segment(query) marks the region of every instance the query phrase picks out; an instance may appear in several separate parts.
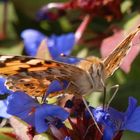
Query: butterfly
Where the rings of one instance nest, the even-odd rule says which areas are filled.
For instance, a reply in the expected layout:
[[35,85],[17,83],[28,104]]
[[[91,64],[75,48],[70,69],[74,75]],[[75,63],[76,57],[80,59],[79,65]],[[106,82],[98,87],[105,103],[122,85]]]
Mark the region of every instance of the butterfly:
[[68,93],[73,93],[74,95],[83,96],[91,93],[95,91],[103,91],[105,82],[105,80],[109,77],[118,69],[120,64],[130,48],[130,43],[134,37],[140,29],[138,26],[137,30],[132,33],[129,34],[112,52],[109,56],[102,60],[102,59],[95,57],[89,57],[85,59],[79,59],[76,64],[69,64],[64,61],[64,62],[57,61],[51,60],[46,60],[39,58],[23,56],[6,56],[0,55],[0,75],[6,77],[7,81],[6,79],[5,86],[6,84],[7,88],[13,91],[23,91],[28,94],[32,96],[43,96],[48,87],[52,81],[57,80],[61,82],[65,80],[69,82],[67,89]]

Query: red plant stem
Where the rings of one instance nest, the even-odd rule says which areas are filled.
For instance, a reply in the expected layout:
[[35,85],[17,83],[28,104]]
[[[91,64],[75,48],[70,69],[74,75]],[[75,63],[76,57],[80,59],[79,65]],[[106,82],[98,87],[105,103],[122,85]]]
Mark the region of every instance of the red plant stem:
[[75,31],[76,44],[78,43],[82,36],[86,28],[91,20],[91,16],[90,15],[86,15],[83,20],[83,21],[79,27],[78,28],[76,32]]
[[68,118],[68,120],[74,132],[75,131],[76,133],[77,130],[76,125],[72,122],[70,118]]
[[[100,132],[96,129],[95,134],[95,140],[102,140],[102,136]],[[104,128],[100,127],[101,131],[103,131],[103,129]]]
[[123,132],[124,131],[120,131],[115,137],[113,140],[120,140],[122,136]]
[[59,130],[62,134],[64,136],[70,136],[69,131],[69,130],[66,126],[62,126],[64,127],[59,128]]
[[13,133],[5,132],[1,132],[1,133],[6,135],[12,138],[16,138],[16,135]]

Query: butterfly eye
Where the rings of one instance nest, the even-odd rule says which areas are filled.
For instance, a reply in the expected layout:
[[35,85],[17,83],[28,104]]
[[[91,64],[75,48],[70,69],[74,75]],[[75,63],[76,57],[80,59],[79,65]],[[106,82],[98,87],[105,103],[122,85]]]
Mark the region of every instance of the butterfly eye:
[[100,71],[101,70],[97,69],[97,75],[100,76]]

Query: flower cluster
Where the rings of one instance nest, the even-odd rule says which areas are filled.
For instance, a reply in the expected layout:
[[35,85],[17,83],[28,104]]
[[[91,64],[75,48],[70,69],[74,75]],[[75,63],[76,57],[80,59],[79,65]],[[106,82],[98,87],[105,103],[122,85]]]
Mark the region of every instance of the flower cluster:
[[[46,5],[39,11],[37,15],[39,20],[45,19],[49,19],[54,20],[58,19],[60,16],[65,15],[65,11],[77,9],[80,10],[81,14],[90,14],[90,16],[95,17],[100,16],[104,17],[120,19],[122,16],[120,9],[120,0],[116,1],[104,0],[71,0],[69,2],[61,3],[50,3]],[[54,9],[52,8],[56,8],[58,10],[56,14],[56,11],[55,13],[49,10]]]
[[[0,113],[1,117],[11,117],[11,115],[17,116],[18,117],[33,127],[37,133],[42,133],[48,131],[50,128],[51,132],[51,135],[56,138],[59,139],[71,140],[72,139],[80,140],[83,139],[83,140],[87,139],[91,140],[93,139],[102,140],[117,140],[121,138],[123,131],[128,130],[130,130],[136,132],[140,132],[140,123],[139,119],[140,115],[140,108],[138,105],[137,107],[137,102],[135,98],[131,97],[129,99],[129,103],[126,111],[124,112],[120,112],[115,109],[111,107],[107,108],[97,107],[96,108],[90,107],[90,109],[103,134],[100,133],[86,108],[85,107],[81,99],[73,98],[66,101],[64,108],[61,107],[57,105],[54,105],[45,103],[41,104],[36,100],[26,94],[22,92],[16,92],[8,96],[7,100],[3,102],[3,107],[6,109],[0,109],[6,112],[4,113]],[[67,125],[63,123],[67,118]],[[71,127],[71,128],[67,126],[68,122]],[[20,99],[22,99],[22,103],[21,101]]]

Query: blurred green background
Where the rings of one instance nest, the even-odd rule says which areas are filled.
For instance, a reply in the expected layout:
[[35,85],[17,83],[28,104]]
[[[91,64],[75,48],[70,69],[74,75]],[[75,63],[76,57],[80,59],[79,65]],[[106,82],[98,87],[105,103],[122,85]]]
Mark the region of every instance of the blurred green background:
[[[7,13],[8,14],[4,13],[4,4],[2,0],[0,2],[0,54],[10,54],[21,55],[23,51],[24,46],[20,37],[20,33],[25,29],[31,28],[39,30],[47,35],[56,34],[60,34],[77,31],[76,30],[81,21],[76,19],[78,13],[77,11],[73,12],[68,12],[66,18],[65,16],[60,18],[56,21],[42,21],[40,22],[36,21],[36,13],[40,7],[50,2],[56,2],[53,0],[27,0],[29,1],[21,0],[14,0],[8,1],[5,6]],[[110,105],[120,110],[125,110],[127,106],[128,102],[128,96],[132,96],[136,98],[140,105],[140,56],[137,56],[132,65],[131,71],[127,74],[123,72],[120,68],[108,81],[108,86],[119,84],[120,86],[119,90],[115,98]],[[96,33],[101,34],[99,33],[106,32],[106,28],[108,28],[111,24],[115,24],[126,29],[126,30],[132,26],[135,26],[135,24],[140,18],[140,1],[136,0],[123,0],[121,3],[121,9],[123,16],[120,20],[113,21],[108,23],[107,21],[101,18],[95,18],[90,24],[88,28],[88,33],[82,37],[86,40],[96,39]],[[72,54],[72,55],[80,57],[84,57],[90,55],[95,55],[100,57],[99,48],[101,47],[91,43],[83,44],[81,43],[76,46]],[[121,140],[140,140],[140,135],[132,132],[125,132]],[[93,102],[94,105],[101,104],[102,102],[101,97],[99,93],[95,93],[90,99],[91,103]],[[6,24],[4,24],[4,18],[6,18]],[[60,3],[60,0],[55,1]]]

